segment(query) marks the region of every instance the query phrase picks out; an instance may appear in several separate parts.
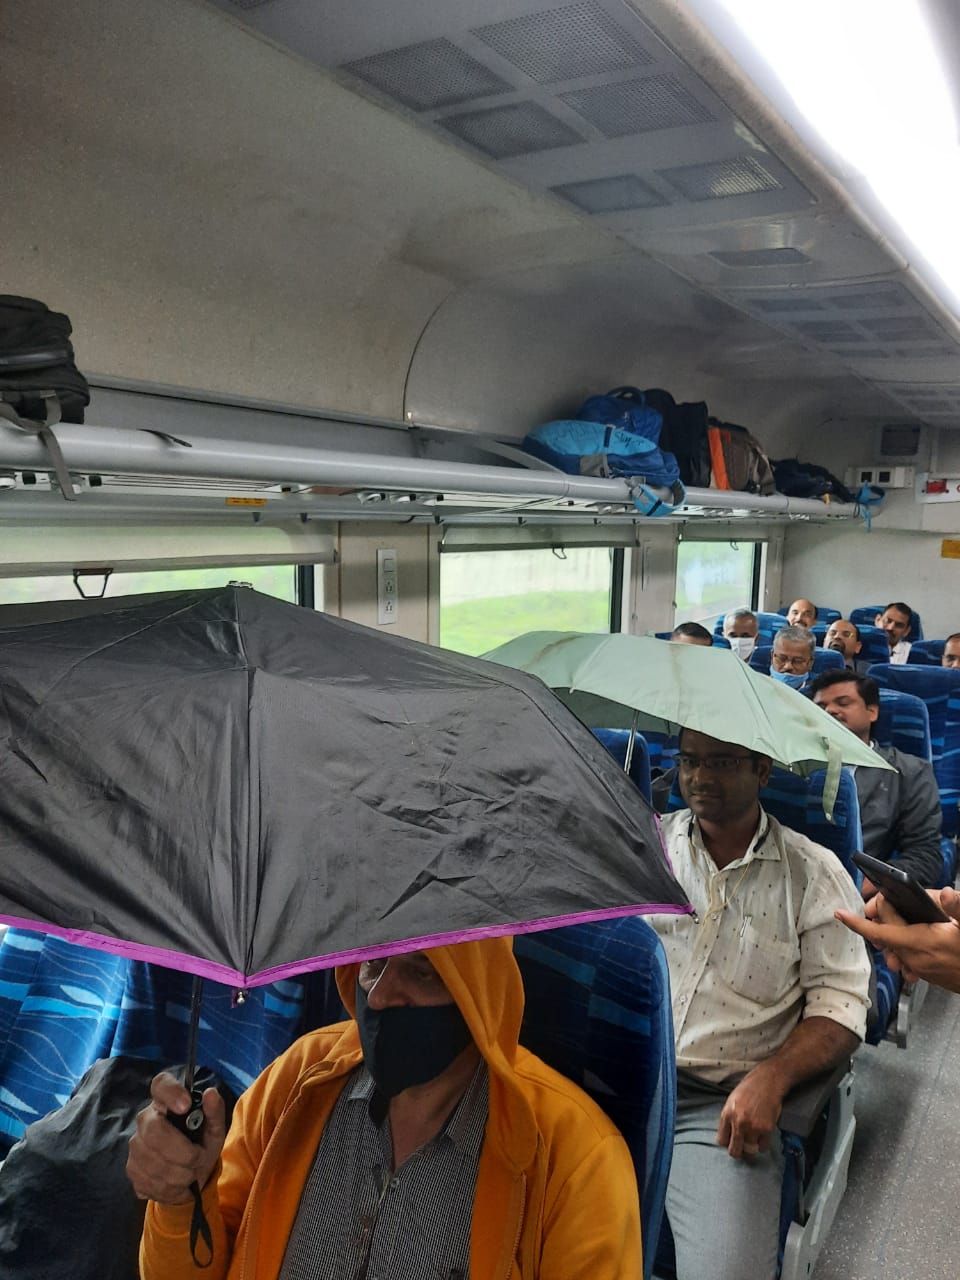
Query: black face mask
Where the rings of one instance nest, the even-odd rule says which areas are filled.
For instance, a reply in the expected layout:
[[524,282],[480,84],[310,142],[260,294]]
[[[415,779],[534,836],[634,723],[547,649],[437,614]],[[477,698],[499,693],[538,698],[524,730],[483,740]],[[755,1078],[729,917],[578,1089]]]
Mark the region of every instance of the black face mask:
[[472,1041],[471,1033],[456,1003],[436,1006],[398,1006],[375,1011],[369,1007],[366,994],[358,983],[356,991],[356,1017],[365,1064],[381,1094],[389,1099],[410,1087],[428,1082],[443,1072]]

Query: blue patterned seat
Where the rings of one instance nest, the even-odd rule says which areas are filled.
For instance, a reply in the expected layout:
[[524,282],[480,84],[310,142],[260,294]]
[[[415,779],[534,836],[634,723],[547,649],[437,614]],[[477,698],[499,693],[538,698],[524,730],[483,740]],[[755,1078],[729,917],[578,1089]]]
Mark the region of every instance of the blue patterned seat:
[[940,666],[946,641],[943,639],[920,640],[912,644],[908,659],[908,664],[921,665],[931,665]]
[[647,745],[651,779],[656,779],[659,775],[674,768],[676,763],[676,755],[679,749],[679,745],[677,736],[655,731],[647,731],[643,735]]
[[848,769],[842,769],[832,823],[828,821],[823,810],[823,791],[826,775],[824,770],[819,770],[804,778],[778,767],[774,767],[767,785],[761,789],[760,798],[765,809],[782,823],[835,853],[858,886],[862,877],[852,861],[852,853],[862,847],[862,834],[856,786],[853,775]]
[[619,1127],[633,1156],[640,1193],[645,1280],[651,1277],[672,1156],[676,1109],[676,1077],[669,977],[662,945],[654,931],[637,916],[517,936],[514,949],[523,976],[526,998],[521,1043],[588,1092]]
[[[646,739],[638,733],[634,735],[634,743],[629,776],[649,803],[651,799],[651,784],[650,755]],[[626,729],[617,729],[595,728],[592,732],[623,769],[632,732]]]
[[872,733],[873,739],[881,745],[894,747],[898,750],[932,761],[932,748],[929,716],[926,705],[921,698],[914,695],[886,688],[880,688],[880,712]]
[[929,717],[933,765],[939,787],[943,809],[943,835],[955,839],[960,828],[960,716],[960,670],[903,665],[881,665],[868,670],[882,687],[920,697],[926,706]]
[[870,625],[856,624],[860,635],[861,649],[857,657],[858,667],[865,667],[874,664],[889,663],[889,643],[885,632],[880,628]]
[[[192,980],[189,975],[68,943],[52,936],[10,928],[0,941],[0,1153],[21,1137],[27,1124],[65,1103],[80,1078],[97,1058],[127,1054],[166,1063],[183,1061],[186,1053]],[[206,981],[204,988],[197,1060],[217,1070],[238,1094],[302,1031],[307,983],[296,979],[249,990],[238,1005],[232,989]],[[339,1001],[327,1018],[318,1013],[314,1025],[337,1020]],[[309,975],[309,980],[322,985],[325,974]]]

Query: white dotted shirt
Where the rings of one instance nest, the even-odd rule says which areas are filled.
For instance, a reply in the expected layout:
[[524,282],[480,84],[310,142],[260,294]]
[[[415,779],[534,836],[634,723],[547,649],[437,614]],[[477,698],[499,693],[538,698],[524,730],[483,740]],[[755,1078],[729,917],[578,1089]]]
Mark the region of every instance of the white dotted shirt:
[[734,1081],[780,1048],[801,1017],[826,1016],[863,1038],[866,1023],[870,963],[863,940],[833,918],[839,907],[862,913],[862,899],[836,855],[762,813],[746,855],[720,871],[704,847],[698,821],[685,809],[662,818],[663,837],[676,876],[699,916],[655,914],[645,917],[663,940],[670,973],[678,1067],[713,1083]]

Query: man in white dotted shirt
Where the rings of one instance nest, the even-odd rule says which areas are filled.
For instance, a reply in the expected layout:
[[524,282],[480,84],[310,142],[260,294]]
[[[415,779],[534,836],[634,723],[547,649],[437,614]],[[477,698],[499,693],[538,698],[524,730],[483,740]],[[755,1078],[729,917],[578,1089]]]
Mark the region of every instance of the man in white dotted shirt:
[[679,1085],[678,1121],[666,1209],[676,1246],[678,1280],[772,1280],[776,1273],[783,1158],[777,1126],[783,1101],[790,1089],[844,1061],[863,1039],[868,1005],[869,961],[864,947],[833,916],[838,908],[862,912],[862,903],[852,881],[834,854],[775,821],[761,809],[758,792],[769,776],[771,760],[739,746],[686,729],[682,732],[677,777],[687,808],[663,818],[663,836],[676,875],[695,908],[696,916],[647,916],[664,943],[670,972]]

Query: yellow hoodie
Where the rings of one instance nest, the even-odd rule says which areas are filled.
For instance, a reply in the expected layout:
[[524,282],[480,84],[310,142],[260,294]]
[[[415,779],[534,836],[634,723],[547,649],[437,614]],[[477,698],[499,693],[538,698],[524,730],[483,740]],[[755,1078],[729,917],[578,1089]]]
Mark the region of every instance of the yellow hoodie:
[[[612,1122],[579,1088],[517,1044],[523,1009],[523,990],[510,939],[500,937],[434,949],[426,952],[460,1009],[489,1068],[489,1116],[478,1172],[471,1233],[470,1280],[642,1280],[638,1192],[632,1162],[625,1144]],[[322,1131],[343,1085],[362,1058],[356,1026],[352,1020],[305,1035],[261,1074],[238,1102],[219,1167],[203,1191],[204,1208],[214,1236],[214,1263],[200,1273],[193,1264],[188,1243],[192,1206],[148,1205],[141,1251],[141,1277],[150,1280],[276,1280]],[[337,970],[338,988],[352,1012],[359,965]]]

